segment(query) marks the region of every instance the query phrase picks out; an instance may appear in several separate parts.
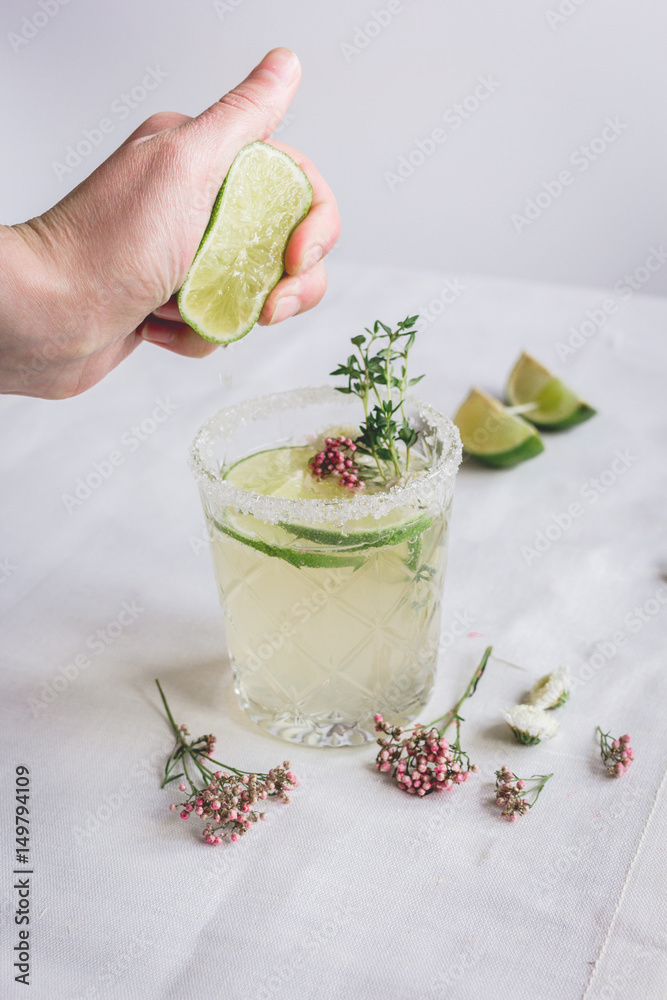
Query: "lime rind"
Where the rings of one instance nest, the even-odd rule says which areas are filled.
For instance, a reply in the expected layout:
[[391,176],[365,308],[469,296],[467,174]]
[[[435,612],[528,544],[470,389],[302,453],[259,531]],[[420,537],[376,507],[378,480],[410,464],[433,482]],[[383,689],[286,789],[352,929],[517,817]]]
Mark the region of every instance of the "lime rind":
[[508,451],[495,454],[489,453],[483,455],[477,454],[472,456],[492,468],[509,468],[535,457],[544,451],[544,445],[539,436],[535,435],[528,438],[520,445]]
[[464,450],[479,461],[494,468],[508,468],[534,457],[544,450],[543,442],[535,427],[518,415],[508,412],[502,404],[479,388],[473,388],[457,412],[454,422],[459,429]]
[[347,550],[358,548],[382,547],[388,545],[392,546],[417,538],[432,525],[432,517],[424,516],[393,527],[381,528],[368,531],[356,531],[345,534],[293,524],[280,524],[284,529],[295,536],[324,545],[341,547]]
[[[223,522],[213,521],[221,532],[268,555],[282,558],[294,565],[313,567],[358,566],[362,564],[369,549],[412,543],[426,532],[434,520],[429,514],[419,513],[416,517],[413,509],[402,513],[400,507],[381,523],[353,531],[286,522],[269,525],[248,514],[228,512]],[[336,481],[321,483],[312,478],[308,463],[313,446],[286,446],[252,453],[228,467],[223,478],[242,488],[270,496],[306,496],[315,494],[323,488],[332,488]],[[299,548],[299,543],[307,543],[309,547]]]
[[216,199],[209,222],[187,276],[178,294],[179,309],[184,320],[201,336],[209,342],[224,344],[240,339],[252,329],[260,315],[266,299],[283,274],[285,248],[293,231],[305,217],[312,203],[312,186],[303,172],[287,154],[265,143],[255,142],[244,147],[233,162]]
[[525,418],[537,427],[547,430],[563,430],[581,423],[595,415],[597,411],[580,397],[527,352],[523,352],[512,370],[508,379],[506,394],[508,401],[511,405],[523,405],[534,404],[534,408],[524,411]]
[[297,568],[303,567],[314,568],[358,567],[364,563],[365,559],[363,555],[345,554],[337,554],[325,552],[307,551],[270,544],[258,538],[248,536],[237,531],[228,524],[223,524],[214,519],[213,523],[219,531],[238,542],[248,546],[268,556],[281,558]]

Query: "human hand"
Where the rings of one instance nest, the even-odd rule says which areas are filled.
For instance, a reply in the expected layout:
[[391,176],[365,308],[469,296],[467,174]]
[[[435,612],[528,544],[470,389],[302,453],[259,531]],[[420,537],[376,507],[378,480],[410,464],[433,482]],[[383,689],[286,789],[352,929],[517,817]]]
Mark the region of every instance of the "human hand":
[[[175,296],[195,256],[222,181],[239,150],[250,141],[266,140],[284,116],[302,75],[297,57],[287,48],[271,50],[243,83],[194,119],[178,113],[157,113],[141,125],[96,171],[44,215],[18,226],[0,227],[0,251],[8,278],[0,298],[0,392],[61,399],[78,394],[96,384],[144,339],[188,357],[202,357],[217,349],[182,322]],[[285,252],[285,274],[267,298],[259,323],[276,323],[318,304],[327,286],[323,258],[338,238],[340,223],[334,195],[313,165],[300,152],[278,142],[271,143],[289,154],[305,172],[313,187],[313,203],[307,216],[294,231]]]

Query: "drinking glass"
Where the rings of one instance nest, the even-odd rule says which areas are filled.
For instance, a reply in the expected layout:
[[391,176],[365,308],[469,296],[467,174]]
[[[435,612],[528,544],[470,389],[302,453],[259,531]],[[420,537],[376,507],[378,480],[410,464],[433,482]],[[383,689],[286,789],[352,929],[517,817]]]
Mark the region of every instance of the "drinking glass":
[[340,497],[323,499],[265,495],[261,491],[241,488],[225,477],[247,456],[276,449],[308,445],[315,455],[323,433],[357,434],[363,415],[358,399],[325,387],[282,392],[225,408],[208,420],[198,432],[191,451],[191,466],[198,482],[208,528],[236,690],[241,706],[256,723],[281,739],[313,746],[356,745],[375,739],[374,716],[379,711],[387,721],[402,725],[414,719],[428,700],[436,670],[449,518],[454,482],[461,455],[459,435],[453,424],[429,405],[410,399],[405,411],[421,442],[410,451],[425,470],[380,493],[340,489]]

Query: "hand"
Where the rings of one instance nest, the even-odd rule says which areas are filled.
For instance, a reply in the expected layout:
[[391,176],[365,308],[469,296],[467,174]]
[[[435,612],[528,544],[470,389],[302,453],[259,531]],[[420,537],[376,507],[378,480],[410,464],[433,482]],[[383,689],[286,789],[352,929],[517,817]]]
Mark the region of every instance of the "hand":
[[[0,253],[6,278],[0,296],[0,388],[2,392],[53,398],[71,397],[95,385],[144,339],[188,357],[202,357],[217,349],[182,322],[175,296],[194,258],[224,177],[239,150],[252,140],[266,140],[284,116],[302,75],[297,57],[285,48],[270,51],[244,82],[194,119],[177,113],[157,113],[141,125],[93,174],[42,216],[17,226],[0,227]],[[298,151],[275,141],[271,143],[294,157],[313,185],[313,203],[307,216],[293,233],[286,250],[285,274],[268,297],[260,318],[262,324],[276,323],[318,304],[327,286],[323,258],[338,238],[340,223],[334,196],[314,166]]]

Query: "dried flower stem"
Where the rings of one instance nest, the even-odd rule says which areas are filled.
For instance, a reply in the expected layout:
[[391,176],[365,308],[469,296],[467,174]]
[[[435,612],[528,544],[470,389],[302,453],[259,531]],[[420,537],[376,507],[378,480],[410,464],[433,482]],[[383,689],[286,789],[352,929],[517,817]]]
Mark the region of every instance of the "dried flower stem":
[[[180,817],[185,820],[193,813],[198,817],[209,821],[201,833],[208,844],[220,844],[224,838],[235,842],[250,829],[254,823],[267,817],[251,808],[256,802],[274,796],[285,802],[289,802],[288,792],[299,785],[288,760],[264,774],[239,770],[216,760],[211,755],[217,739],[212,734],[187,741],[189,734],[186,726],[176,724],[159,681],[155,680],[170,724],[175,736],[175,746],[167,760],[162,788],[179,778],[185,778],[188,784],[181,782],[178,790],[189,793],[185,801],[180,803]],[[192,775],[188,769],[188,760],[200,773]],[[179,805],[170,805],[170,811],[178,811]],[[183,768],[182,772],[174,773],[179,766]],[[209,764],[218,766],[217,770],[212,770]]]
[[457,732],[461,721],[465,721],[459,715],[459,711],[463,703],[475,693],[479,682],[486,668],[489,659],[492,653],[492,645],[485,650],[481,661],[463,694],[459,700],[449,712],[430,723],[427,728],[431,728],[436,727],[439,722],[444,723],[438,729],[439,735],[443,736],[445,732],[453,722],[457,721]]
[[[230,766],[214,760],[209,754],[204,752],[212,742],[217,742],[213,736],[202,737],[188,743],[184,736],[189,735],[186,727],[177,725],[174,719],[159,681],[157,678],[155,682],[157,686],[169,721],[175,736],[176,744],[167,761],[165,769],[165,777],[162,782],[161,788],[180,777],[186,777],[193,789],[194,785],[187,771],[186,758],[189,757],[205,778],[213,773],[201,764],[200,757],[204,756],[212,762],[240,777],[250,772],[240,771]],[[170,770],[177,766],[179,760],[186,774],[170,774]],[[201,747],[196,746],[201,743]]]

